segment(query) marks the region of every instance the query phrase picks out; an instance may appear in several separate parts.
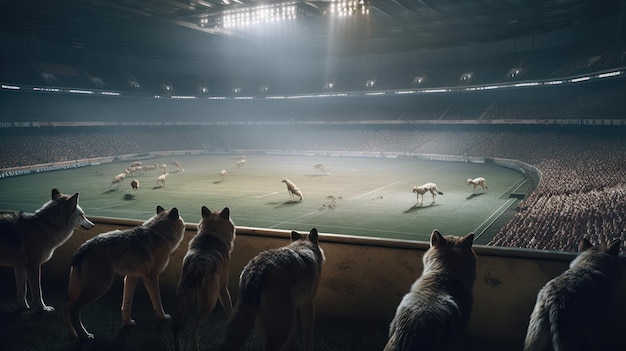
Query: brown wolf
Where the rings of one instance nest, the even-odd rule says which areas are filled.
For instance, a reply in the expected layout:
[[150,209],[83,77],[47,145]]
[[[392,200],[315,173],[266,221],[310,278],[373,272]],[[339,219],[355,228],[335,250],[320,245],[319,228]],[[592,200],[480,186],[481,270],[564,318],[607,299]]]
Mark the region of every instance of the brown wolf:
[[131,312],[133,297],[139,278],[141,278],[152,302],[153,307],[159,318],[164,319],[171,318],[163,310],[160,294],[159,275],[166,268],[171,254],[178,246],[182,240],[185,229],[185,225],[176,207],[167,212],[161,206],[157,206],[155,215],[139,226],[123,230],[116,230],[100,234],[88,240],[79,247],[72,257],[69,287],[69,300],[65,307],[64,314],[70,336],[74,338],[79,337],[83,339],[93,338],[93,334],[88,333],[81,321],[81,313],[84,308],[104,295],[110,289],[116,272],[124,277],[124,286],[121,312],[123,325],[132,325]]
[[10,266],[14,267],[17,290],[17,303],[20,308],[26,309],[30,307],[27,301],[26,294],[29,286],[33,304],[40,310],[53,311],[53,307],[45,305],[42,297],[41,282],[41,265],[51,258],[55,249],[60,246],[68,240],[76,227],[88,230],[96,226],[87,219],[83,211],[78,204],[79,192],[71,196],[60,193],[59,189],[53,188],[51,194],[51,200],[46,203],[34,213],[26,213],[22,212],[0,215],[0,265]]
[[603,350],[602,344],[601,331],[602,320],[621,277],[621,270],[618,258],[619,249],[622,242],[618,239],[607,246],[594,246],[586,239],[582,239],[579,245],[579,255],[572,261],[568,270],[548,282],[538,293],[536,303],[531,315],[524,346],[525,351],[544,350],[549,343],[555,351],[564,350]]
[[198,231],[195,237],[190,241],[188,250],[183,260],[181,276],[177,287],[175,307],[172,316],[172,326],[175,349],[180,350],[179,334],[186,324],[191,322],[190,337],[191,346],[198,351],[197,332],[200,325],[214,309],[218,299],[227,315],[232,312],[232,302],[228,288],[229,266],[236,233],[235,225],[230,217],[230,211],[228,207],[218,211],[211,211],[203,205],[201,209],[202,218],[198,225]]
[[287,340],[294,341],[297,310],[300,309],[305,350],[312,349],[312,338],[315,316],[314,300],[320,284],[322,266],[325,259],[323,251],[319,245],[317,229],[313,228],[308,235],[302,235],[292,230],[290,245],[280,248],[262,252],[252,259],[244,268],[240,277],[240,293],[236,304],[228,322],[225,339],[221,346],[221,350],[238,350],[256,324],[256,330],[266,350],[280,350],[287,345]]
[[389,338],[384,350],[388,351],[413,350],[457,350],[461,343],[469,320],[473,302],[473,286],[476,276],[476,257],[472,247],[474,234],[470,233],[462,237],[448,235],[443,237],[438,230],[434,230],[431,236],[429,249],[423,255],[423,274],[415,281],[410,290],[403,298],[397,308],[395,316],[390,325]]

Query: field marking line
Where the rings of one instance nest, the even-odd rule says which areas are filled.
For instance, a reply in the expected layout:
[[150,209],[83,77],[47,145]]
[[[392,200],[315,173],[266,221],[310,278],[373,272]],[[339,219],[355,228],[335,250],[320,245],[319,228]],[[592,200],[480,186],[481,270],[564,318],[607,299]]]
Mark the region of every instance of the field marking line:
[[253,196],[254,198],[258,198],[258,199],[270,196],[277,194],[281,192],[284,192],[282,191],[274,191],[274,192],[263,194],[264,195]]
[[387,185],[377,188],[373,190],[356,196],[350,199],[350,200],[354,200],[368,195],[375,192],[389,187],[400,183],[400,181],[396,181]]
[[511,192],[511,194],[514,190],[515,189],[519,188],[520,186],[527,182],[527,180],[526,178],[522,178],[512,185],[499,195],[498,196],[497,198],[500,198],[505,194],[509,192]]
[[278,223],[267,228],[271,229],[275,228],[280,225],[292,222],[295,220],[306,217],[319,212],[319,210],[315,210],[293,218],[289,220],[281,222]]
[[503,204],[486,219],[474,230],[474,233],[477,233],[479,229],[485,225],[485,223],[490,222],[482,231],[477,234],[475,240],[479,238],[490,225],[497,220],[501,214],[501,210],[506,206],[507,208],[513,204],[517,199],[509,199]]

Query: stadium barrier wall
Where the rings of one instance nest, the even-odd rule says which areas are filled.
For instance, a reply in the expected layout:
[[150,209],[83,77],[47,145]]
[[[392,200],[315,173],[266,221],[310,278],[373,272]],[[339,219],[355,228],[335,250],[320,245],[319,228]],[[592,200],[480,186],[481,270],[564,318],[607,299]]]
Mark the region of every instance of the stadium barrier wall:
[[160,157],[170,156],[197,155],[206,154],[206,150],[179,150],[175,151],[162,151],[145,153],[100,157],[49,163],[7,168],[0,169],[0,179],[8,177],[37,173],[95,165],[114,162],[138,161]]
[[[368,323],[386,331],[398,304],[413,282],[421,275],[422,267],[421,259],[430,244],[421,242],[358,237],[320,233],[320,244],[325,253],[326,259],[322,275],[322,284],[316,299],[317,313],[320,318]],[[507,350],[521,350],[530,314],[534,305],[538,290],[549,280],[566,270],[570,262],[576,255],[572,253],[480,246],[475,246],[477,257],[477,277],[474,289],[474,305],[468,332],[471,337],[500,345]],[[74,234],[64,245],[57,249],[52,259],[43,266],[44,285],[68,286],[69,264],[73,252],[85,241],[97,234],[117,229],[121,230],[141,224],[143,221],[96,217],[89,217],[97,226],[90,231],[76,230]],[[229,286],[234,299],[238,296],[238,281],[240,272],[250,259],[263,250],[285,246],[290,242],[288,231],[243,227],[238,227],[231,263]],[[197,233],[197,225],[188,223],[183,241],[171,257],[169,265],[161,276],[161,284],[165,310],[171,309],[183,259],[190,239]],[[621,336],[626,325],[626,278],[623,277],[609,311],[607,327],[609,341],[616,345],[623,342]],[[622,274],[626,276],[626,256],[621,255]],[[121,277],[112,288],[121,291]],[[147,295],[139,293],[135,299],[147,299]]]

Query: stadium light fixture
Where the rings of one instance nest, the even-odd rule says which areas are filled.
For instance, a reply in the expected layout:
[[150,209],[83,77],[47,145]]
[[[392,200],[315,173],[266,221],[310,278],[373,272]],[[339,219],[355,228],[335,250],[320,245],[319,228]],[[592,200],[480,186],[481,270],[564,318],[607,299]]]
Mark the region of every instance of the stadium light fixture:
[[425,82],[426,78],[423,76],[415,76],[412,81],[412,85],[419,85]]
[[[285,3],[273,4],[233,10],[228,10],[216,19],[216,26],[226,29],[230,29],[241,28],[259,24],[268,23],[282,22],[291,20],[295,20],[298,16],[298,10],[296,2],[287,2]],[[201,20],[201,26],[208,26],[210,21],[206,17]],[[205,21],[203,25],[202,20]]]
[[459,79],[461,81],[466,81],[471,80],[473,76],[473,72],[466,72],[461,75]]
[[370,11],[371,7],[371,0],[331,0],[329,7],[329,12],[332,16],[345,17],[359,15],[368,15]]

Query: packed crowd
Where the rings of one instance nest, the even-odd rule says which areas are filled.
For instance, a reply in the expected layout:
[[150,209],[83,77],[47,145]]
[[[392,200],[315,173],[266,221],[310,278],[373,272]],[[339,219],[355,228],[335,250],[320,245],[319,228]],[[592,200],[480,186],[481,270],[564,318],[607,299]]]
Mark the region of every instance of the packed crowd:
[[116,130],[75,133],[70,130],[35,134],[7,135],[0,139],[0,147],[5,151],[0,158],[0,167],[25,165],[162,150],[203,149],[208,145],[219,148],[209,151],[227,151],[228,147],[235,149],[261,149],[291,151],[318,150],[357,152],[388,152],[456,155],[516,159],[536,167],[543,173],[536,190],[521,202],[517,214],[493,238],[490,245],[553,250],[576,251],[580,238],[587,237],[594,242],[605,243],[614,238],[626,239],[626,141],[616,136],[604,136],[585,133],[570,133],[537,129],[521,131],[509,129],[493,130],[414,130],[363,128],[311,128],[305,131],[298,129],[232,127],[226,130],[196,129],[164,129],[154,127],[147,131]]

